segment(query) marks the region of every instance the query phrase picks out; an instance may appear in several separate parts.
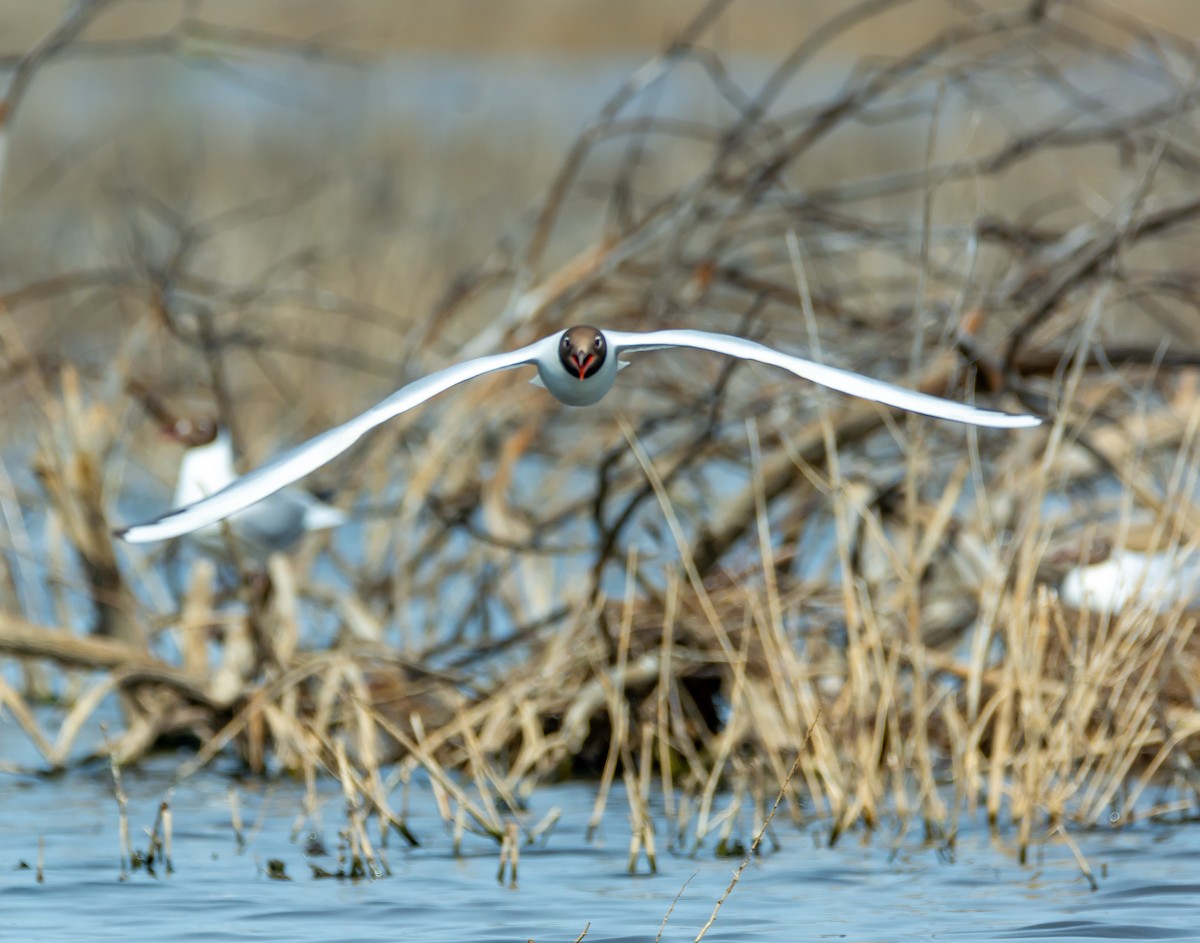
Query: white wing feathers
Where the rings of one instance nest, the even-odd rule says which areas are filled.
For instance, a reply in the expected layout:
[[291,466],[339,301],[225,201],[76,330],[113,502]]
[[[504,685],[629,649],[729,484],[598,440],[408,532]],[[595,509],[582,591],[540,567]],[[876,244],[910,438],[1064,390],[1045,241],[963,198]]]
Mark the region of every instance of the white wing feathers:
[[[187,506],[116,533],[131,542],[146,542],[179,536],[229,517],[302,478],[346,450],[376,426],[419,405],[451,387],[486,374],[527,364],[556,362],[559,333],[515,351],[488,356],[454,365],[411,383],[358,416],[282,454],[219,491]],[[1038,425],[1042,420],[1032,415],[1015,415],[942,399],[784,353],[741,337],[678,328],[644,333],[604,331],[612,358],[628,352],[677,347],[700,349],[774,366],[837,391],[928,416],[987,427],[1018,428]]]
[[684,347],[706,350],[782,368],[798,376],[847,394],[928,416],[986,427],[1017,428],[1036,426],[1042,421],[1036,416],[1011,414],[943,399],[781,352],[756,342],[735,336],[685,329],[641,333],[606,331],[610,348],[618,353],[667,347]]
[[534,362],[541,341],[518,350],[476,359],[449,367],[409,384],[358,416],[283,453],[213,494],[193,504],[116,533],[129,542],[148,542],[175,537],[227,518],[300,479],[347,450],[365,434],[380,424],[417,406],[453,386],[486,374]]

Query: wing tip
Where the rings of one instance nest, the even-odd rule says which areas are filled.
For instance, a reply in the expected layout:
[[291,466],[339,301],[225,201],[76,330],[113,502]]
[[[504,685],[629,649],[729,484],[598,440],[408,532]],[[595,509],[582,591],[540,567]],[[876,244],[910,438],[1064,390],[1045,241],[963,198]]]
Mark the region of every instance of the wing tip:
[[165,539],[162,535],[155,533],[145,533],[149,530],[152,531],[153,527],[160,521],[151,521],[115,528],[110,532],[113,536],[128,543],[134,544],[152,542],[158,540]]
[[996,413],[996,427],[1011,430],[1027,430],[1042,425],[1045,421],[1041,416],[1037,416],[1030,413]]
[[142,542],[139,538],[137,532],[142,525],[135,524],[113,529],[111,532],[112,536],[125,542],[130,543],[137,543]]
[[1013,413],[972,405],[968,406],[973,412],[969,415],[950,416],[946,414],[928,413],[936,418],[945,418],[982,428],[1013,429],[1032,428],[1042,425],[1046,419],[1031,413]]
[[[968,404],[955,403],[952,405],[965,407],[965,411],[957,408],[950,410],[929,408],[923,409],[909,405],[885,404],[899,410],[932,418],[988,429],[1013,429],[1032,428],[1042,425],[1047,419],[1028,413],[1011,413]],[[942,401],[947,404],[953,401]]]
[[1042,417],[1031,414],[1005,414],[1008,418],[1008,424],[1010,428],[1033,428],[1042,425],[1045,420]]

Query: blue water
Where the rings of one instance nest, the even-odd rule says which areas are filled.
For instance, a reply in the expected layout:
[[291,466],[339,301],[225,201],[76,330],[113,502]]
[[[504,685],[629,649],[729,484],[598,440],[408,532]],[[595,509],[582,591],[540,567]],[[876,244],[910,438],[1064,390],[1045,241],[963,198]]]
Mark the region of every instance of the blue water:
[[[666,822],[659,821],[659,873],[627,874],[628,828],[623,793],[614,791],[603,826],[591,843],[583,835],[595,788],[584,783],[542,787],[534,793],[528,821],[536,822],[554,805],[564,813],[557,827],[534,846],[522,849],[517,887],[497,882],[498,850],[492,841],[469,835],[458,858],[426,784],[413,783],[407,823],[423,844],[410,850],[394,835],[385,853],[392,875],[375,880],[315,879],[308,862],[336,872],[338,830],[345,822],[340,791],[325,783],[317,832],[330,854],[309,858],[303,840],[290,840],[304,794],[296,783],[235,783],[247,843],[241,850],[230,825],[229,777],[205,772],[174,790],[173,873],[134,871],[122,878],[116,804],[106,767],[53,779],[5,777],[0,812],[0,921],[12,939],[286,940],[573,940],[590,924],[587,940],[651,940],[678,894],[663,940],[693,940],[726,888],[739,859],[715,857],[711,842],[693,855],[666,850]],[[850,834],[829,848],[827,826],[776,822],[777,848],[764,841],[765,854],[747,867],[705,939],[712,940],[1107,940],[1200,939],[1200,832],[1190,825],[1151,824],[1074,834],[1100,885],[1093,892],[1064,844],[1036,848],[1029,865],[1020,866],[1009,838],[968,825],[952,852],[906,838],[897,845],[894,833]],[[124,773],[134,847],[142,848],[179,758],[163,758],[144,770]],[[19,863],[35,864],[39,836],[45,840],[43,884]],[[282,861],[288,881],[266,876],[270,859]]]

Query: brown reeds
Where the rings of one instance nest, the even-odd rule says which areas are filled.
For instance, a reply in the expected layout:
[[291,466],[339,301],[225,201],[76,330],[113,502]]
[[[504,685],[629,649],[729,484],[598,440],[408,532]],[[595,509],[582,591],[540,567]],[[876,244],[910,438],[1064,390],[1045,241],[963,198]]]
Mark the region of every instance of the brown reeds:
[[[1200,746],[1197,645],[1187,599],[1099,614],[1068,610],[1053,591],[1065,571],[1100,549],[1119,552],[1136,526],[1152,550],[1184,559],[1197,548],[1198,301],[1190,233],[1198,218],[1194,47],[1101,5],[1077,2],[968,14],[914,46],[860,62],[835,83],[812,75],[813,63],[841,34],[899,5],[873,0],[815,29],[754,89],[705,44],[715,21],[738,13],[717,3],[623,87],[571,147],[530,225],[466,271],[412,237],[382,252],[378,226],[350,217],[346,244],[305,243],[306,222],[350,213],[350,201],[312,181],[320,166],[271,164],[276,196],[205,216],[180,210],[152,173],[92,209],[128,227],[132,249],[97,266],[0,281],[6,429],[37,428],[37,478],[0,483],[7,537],[0,563],[0,652],[71,678],[56,733],[34,718],[25,692],[0,681],[0,697],[49,768],[68,766],[85,720],[111,691],[120,694],[125,728],[96,750],[118,770],[172,737],[196,744],[181,781],[223,753],[238,755],[250,772],[332,777],[343,787],[342,877],[386,875],[389,834],[417,843],[393,794],[424,777],[457,847],[469,831],[496,843],[499,879],[516,883],[520,845],[547,835],[557,816],[533,824],[523,802],[538,785],[574,775],[598,776],[593,828],[621,785],[630,823],[629,870],[655,869],[660,847],[754,853],[776,809],[826,823],[829,840],[890,821],[946,844],[976,811],[1016,832],[1020,849],[1088,826],[1193,808]],[[196,561],[176,588],[163,556],[112,544],[116,500],[172,464],[138,421],[129,381],[221,413],[254,459],[354,412],[391,384],[458,358],[520,343],[581,321],[634,329],[683,324],[742,333],[936,393],[1042,413],[1044,428],[1015,434],[966,430],[835,397],[770,372],[692,355],[644,355],[602,406],[570,414],[516,375],[481,379],[391,424],[327,474],[340,505],[388,509],[269,567],[269,579]],[[409,302],[361,263],[406,251],[447,290]],[[115,313],[89,325],[111,353],[104,371],[77,364],[62,331],[81,306]],[[652,88],[686,76],[709,99],[708,117],[659,111]],[[1088,91],[1098,76],[1128,99]]]

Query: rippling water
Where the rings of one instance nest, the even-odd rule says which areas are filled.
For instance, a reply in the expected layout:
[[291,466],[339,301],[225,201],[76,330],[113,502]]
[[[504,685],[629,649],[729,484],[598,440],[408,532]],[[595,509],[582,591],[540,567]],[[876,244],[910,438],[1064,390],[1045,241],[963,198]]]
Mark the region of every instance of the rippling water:
[[[174,793],[173,874],[120,876],[117,808],[106,769],[46,780],[6,780],[0,825],[0,921],[12,939],[286,940],[573,940],[590,924],[587,940],[650,940],[685,883],[662,939],[692,941],[728,884],[736,859],[714,857],[711,843],[693,855],[660,851],[658,874],[626,874],[628,829],[619,792],[597,838],[589,843],[582,832],[594,797],[592,786],[576,784],[538,789],[530,814],[536,819],[555,805],[563,809],[562,821],[543,843],[522,850],[517,888],[497,883],[498,851],[489,841],[471,837],[458,858],[427,787],[413,786],[409,823],[423,845],[410,850],[393,841],[386,854],[393,874],[377,881],[316,880],[308,862],[336,871],[337,829],[343,820],[338,792],[325,789],[323,840],[331,855],[308,858],[303,843],[289,839],[303,798],[295,783],[239,784],[239,804],[249,841],[241,851],[230,826],[229,779],[213,772],[188,781]],[[1200,831],[1186,825],[1146,824],[1074,835],[1097,876],[1100,889],[1092,891],[1065,845],[1047,844],[1023,867],[1003,834],[995,839],[982,826],[965,829],[953,854],[881,831],[870,837],[853,835],[828,848],[826,826],[777,825],[778,846],[748,867],[705,940],[1111,940],[1200,939]],[[125,774],[134,847],[142,847],[175,762],[161,761],[161,768]],[[19,863],[35,864],[39,835],[45,839],[43,884]],[[267,877],[269,859],[281,860],[290,881]]]

